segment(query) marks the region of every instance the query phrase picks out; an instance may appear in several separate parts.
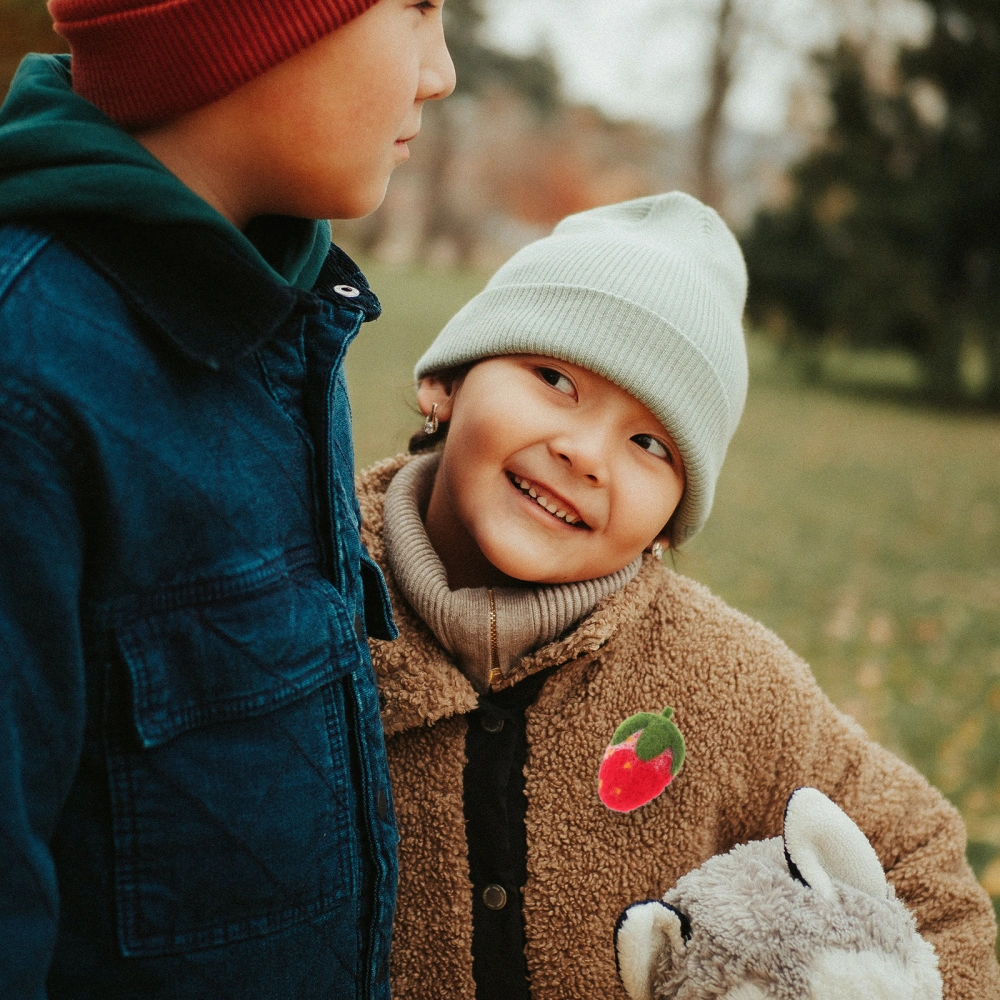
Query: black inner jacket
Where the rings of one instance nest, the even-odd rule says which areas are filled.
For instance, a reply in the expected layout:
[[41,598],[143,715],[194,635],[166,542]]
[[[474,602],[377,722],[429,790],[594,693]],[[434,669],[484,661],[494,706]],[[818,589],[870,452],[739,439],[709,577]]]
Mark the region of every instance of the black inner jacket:
[[[477,1000],[530,1000],[531,996],[524,947],[523,889],[527,880],[526,800],[524,769],[527,758],[526,711],[535,702],[543,684],[557,667],[552,667],[534,674],[505,691],[480,696],[479,708],[470,714],[466,743],[467,763],[464,773],[464,808],[473,896],[473,968]],[[483,898],[488,887],[500,886],[506,894],[506,903],[499,909],[489,908]],[[489,896],[494,903],[500,894],[492,887]]]

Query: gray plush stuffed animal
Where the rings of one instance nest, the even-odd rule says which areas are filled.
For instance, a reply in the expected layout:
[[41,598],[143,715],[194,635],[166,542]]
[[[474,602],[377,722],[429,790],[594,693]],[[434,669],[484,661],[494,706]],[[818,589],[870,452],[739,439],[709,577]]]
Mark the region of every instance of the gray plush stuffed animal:
[[783,837],[738,846],[727,854],[715,856],[679,880],[662,899],[633,904],[621,915],[614,933],[619,975],[632,1000],[941,1000],[942,986],[934,950],[917,932],[915,919],[895,896],[874,851],[862,832],[840,808],[815,788],[799,788],[787,800]]

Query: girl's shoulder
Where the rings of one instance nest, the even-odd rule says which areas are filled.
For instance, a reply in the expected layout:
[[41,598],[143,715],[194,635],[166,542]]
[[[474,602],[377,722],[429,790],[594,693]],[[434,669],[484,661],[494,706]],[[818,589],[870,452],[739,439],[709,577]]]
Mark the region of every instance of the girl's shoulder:
[[612,671],[632,676],[634,682],[657,688],[662,682],[673,686],[681,676],[685,687],[711,692],[715,698],[727,689],[747,697],[778,687],[813,698],[819,689],[808,665],[766,626],[731,606],[704,585],[649,558],[636,582],[645,577],[649,596],[642,611],[613,636],[602,659]]
[[633,628],[649,641],[661,642],[708,648],[723,647],[730,650],[741,647],[784,656],[794,656],[782,640],[763,624],[730,605],[703,584],[668,567],[648,554],[637,580],[644,577],[648,598],[641,617],[633,623]]

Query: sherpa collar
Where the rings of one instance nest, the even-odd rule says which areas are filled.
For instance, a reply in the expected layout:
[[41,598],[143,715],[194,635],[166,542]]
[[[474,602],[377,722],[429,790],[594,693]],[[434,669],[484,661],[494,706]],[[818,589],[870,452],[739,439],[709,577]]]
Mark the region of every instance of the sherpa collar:
[[[371,641],[372,653],[379,684],[383,724],[388,735],[474,710],[478,703],[478,693],[451,656],[403,596],[386,557],[384,507],[386,490],[397,472],[415,458],[403,455],[383,461],[360,473],[356,483],[363,521],[362,536],[371,554],[385,572],[400,636],[393,642]],[[641,619],[663,579],[664,568],[658,559],[647,553],[633,579],[619,591],[601,599],[591,614],[565,635],[520,658],[497,688],[508,688],[528,676],[547,667],[592,660],[623,630]]]

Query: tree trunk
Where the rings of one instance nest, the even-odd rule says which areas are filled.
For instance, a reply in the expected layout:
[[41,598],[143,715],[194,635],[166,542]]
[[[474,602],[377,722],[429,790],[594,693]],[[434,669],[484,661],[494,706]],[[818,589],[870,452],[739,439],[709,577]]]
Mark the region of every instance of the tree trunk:
[[720,140],[723,129],[723,111],[734,77],[734,61],[737,47],[735,43],[735,0],[721,0],[716,19],[716,33],[709,73],[709,99],[700,121],[696,157],[696,190],[700,199],[719,210],[723,208],[723,193],[719,167]]
[[434,118],[432,154],[426,167],[424,187],[425,223],[420,255],[425,256],[442,240],[453,246],[456,264],[463,266],[470,264],[474,250],[474,240],[471,228],[455,209],[450,184],[453,160],[456,154],[456,128],[448,105],[436,105],[433,109]]

